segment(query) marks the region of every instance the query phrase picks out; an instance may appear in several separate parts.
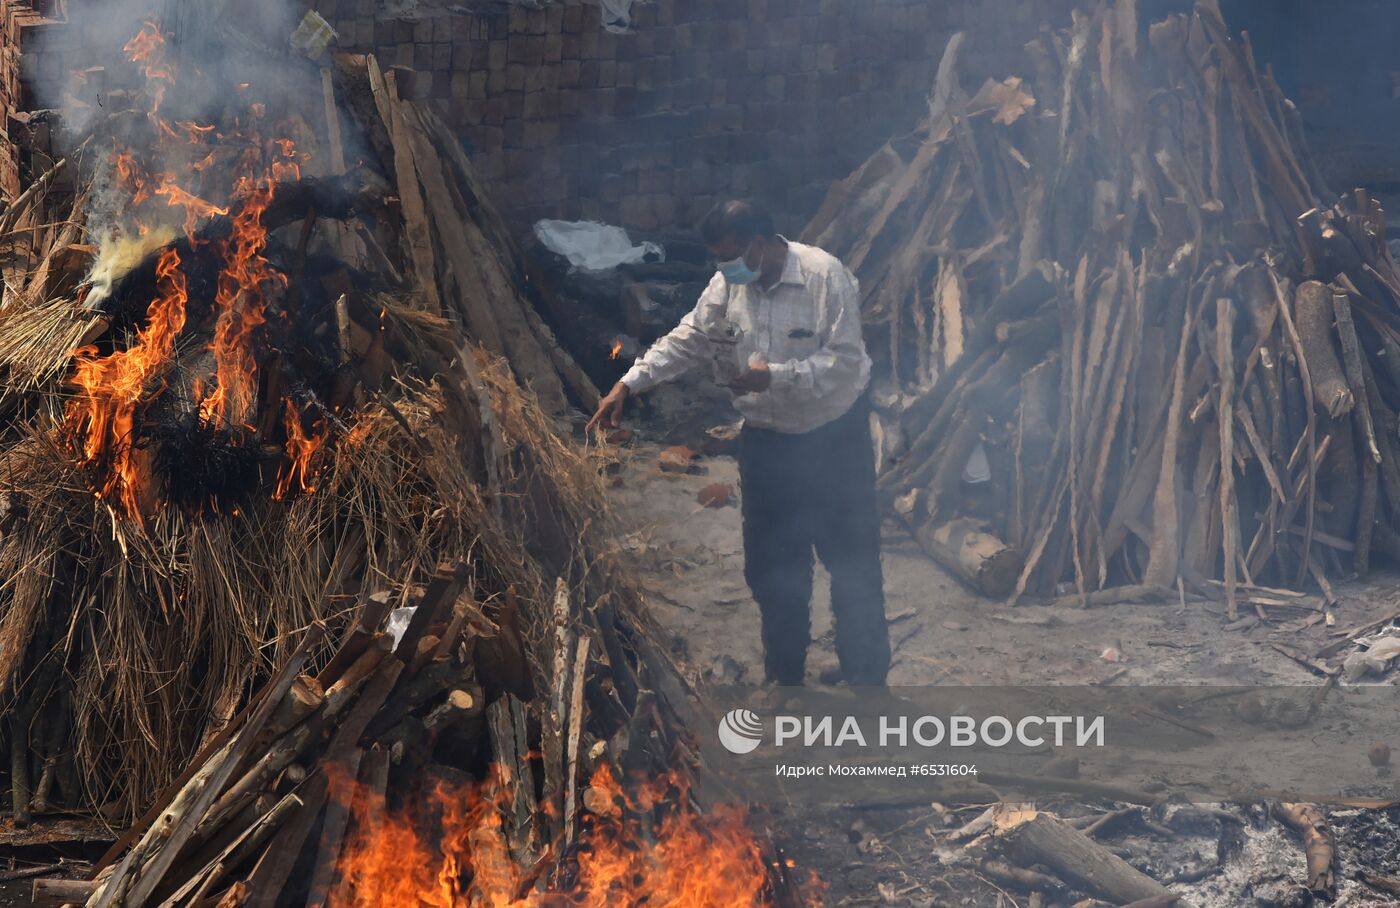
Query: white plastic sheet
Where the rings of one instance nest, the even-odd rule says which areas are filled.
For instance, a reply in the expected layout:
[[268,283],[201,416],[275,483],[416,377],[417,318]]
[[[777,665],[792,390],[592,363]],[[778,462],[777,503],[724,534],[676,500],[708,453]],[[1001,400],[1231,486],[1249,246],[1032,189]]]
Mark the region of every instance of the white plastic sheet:
[[963,481],[972,484],[978,484],[990,481],[991,477],[991,467],[984,447],[979,440],[964,466],[962,477]]
[[394,609],[390,614],[385,630],[392,638],[393,645],[396,649],[411,620],[418,606],[408,606]]
[[572,266],[585,271],[606,271],[623,264],[635,264],[644,261],[649,254],[657,260],[664,261],[664,250],[660,245],[650,242],[634,245],[625,230],[619,227],[596,222],[547,220],[539,220],[534,226],[535,235],[551,251],[566,258]]
[[633,0],[602,0],[601,4],[603,15],[603,26],[607,31],[615,33],[623,33],[629,31],[631,23],[630,12]]

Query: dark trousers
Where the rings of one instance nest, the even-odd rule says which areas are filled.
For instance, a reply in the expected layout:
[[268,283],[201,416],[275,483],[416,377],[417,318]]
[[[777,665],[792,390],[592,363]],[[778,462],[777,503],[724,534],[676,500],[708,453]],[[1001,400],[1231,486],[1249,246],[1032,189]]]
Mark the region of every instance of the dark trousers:
[[862,398],[847,414],[808,433],[792,434],[745,426],[740,437],[739,456],[746,580],[760,608],[767,680],[781,684],[802,685],[810,636],[810,605],[814,548],[830,575],[837,653],[845,680],[852,685],[884,685],[890,661],[888,629],[885,618],[880,550],[881,523],[877,506],[868,403]]

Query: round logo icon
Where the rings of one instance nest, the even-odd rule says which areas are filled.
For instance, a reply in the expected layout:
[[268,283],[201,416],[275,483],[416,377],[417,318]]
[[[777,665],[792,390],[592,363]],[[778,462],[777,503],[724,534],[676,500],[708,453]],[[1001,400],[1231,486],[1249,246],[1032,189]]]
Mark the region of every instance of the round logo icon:
[[741,755],[750,753],[762,743],[762,721],[758,715],[747,709],[737,708],[728,712],[719,723],[718,734],[720,741],[725,748],[732,753]]

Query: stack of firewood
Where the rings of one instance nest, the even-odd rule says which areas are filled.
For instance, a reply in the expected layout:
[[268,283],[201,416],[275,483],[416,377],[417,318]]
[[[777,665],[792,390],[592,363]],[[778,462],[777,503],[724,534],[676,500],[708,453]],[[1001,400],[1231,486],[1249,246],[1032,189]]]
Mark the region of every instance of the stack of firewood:
[[1082,602],[1125,595],[1224,591],[1232,616],[1242,606],[1272,618],[1293,617],[1300,598],[1280,591],[1314,585],[1330,598],[1330,579],[1366,573],[1374,555],[1400,556],[1400,467],[1395,415],[1400,408],[1400,273],[1386,246],[1383,213],[1361,189],[1327,206],[1294,107],[1255,62],[1247,35],[1231,36],[1213,0],[1147,27],[1132,0],[1111,0],[1026,46],[1026,73],[967,92],[958,79],[961,34],[950,41],[920,130],[886,145],[833,191],[806,236],[844,259],[863,283],[865,319],[880,373],[882,489],[926,549],[974,587],[991,596],[1072,594]]
[[[41,880],[34,885],[34,904],[398,905],[405,892],[430,904],[538,904],[546,892],[569,892],[572,903],[604,905],[623,899],[672,901],[683,893],[696,904],[796,904],[785,862],[771,861],[734,812],[698,813],[683,729],[672,718],[689,698],[663,654],[614,607],[584,609],[560,580],[553,603],[547,689],[536,685],[512,600],[489,615],[465,588],[471,573],[464,565],[441,568],[410,602],[411,615],[392,635],[380,628],[389,614],[389,597],[370,596],[322,669],[303,674],[324,630],[315,628],[269,682],[101,859],[91,881]],[[635,843],[658,836],[664,849],[706,862],[709,866],[675,866]],[[411,845],[382,831],[399,821],[414,835]],[[626,894],[614,890],[617,869],[625,870]],[[471,816],[470,828],[453,827],[453,814]]]
[[[138,92],[110,99],[111,113],[0,215],[0,266],[6,279],[0,322],[0,456],[5,472],[0,562],[12,582],[0,594],[0,780],[17,825],[58,810],[102,808],[114,820],[142,808],[316,621],[344,622],[362,590],[405,590],[403,578],[477,551],[483,600],[514,585],[521,594],[548,598],[554,578],[578,563],[602,496],[591,499],[592,468],[550,434],[549,419],[595,400],[596,392],[538,319],[520,258],[458,143],[430,108],[399,98],[394,71],[382,72],[373,58],[346,57],[321,66],[300,60],[323,88],[310,112],[286,104],[269,112],[296,142],[237,135],[199,150],[215,163],[260,152],[274,163],[267,188],[195,205],[183,231],[148,222],[122,240],[98,228],[110,201],[113,159],[169,156]],[[213,403],[227,390],[224,362],[242,366],[246,384],[237,418],[219,418]],[[167,209],[140,183],[131,211]],[[194,168],[156,177],[198,188]],[[179,109],[178,88],[167,86],[166,109]],[[344,146],[366,150],[350,167]],[[595,583],[571,569],[571,584]]]

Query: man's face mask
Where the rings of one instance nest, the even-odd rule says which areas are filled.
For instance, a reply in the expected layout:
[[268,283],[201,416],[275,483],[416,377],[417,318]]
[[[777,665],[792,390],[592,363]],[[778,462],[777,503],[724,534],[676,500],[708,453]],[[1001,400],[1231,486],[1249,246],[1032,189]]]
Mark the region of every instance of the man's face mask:
[[752,283],[758,279],[759,273],[747,264],[745,257],[751,249],[757,237],[750,241],[742,256],[731,260],[718,263],[717,267],[727,283],[734,285],[743,285]]

